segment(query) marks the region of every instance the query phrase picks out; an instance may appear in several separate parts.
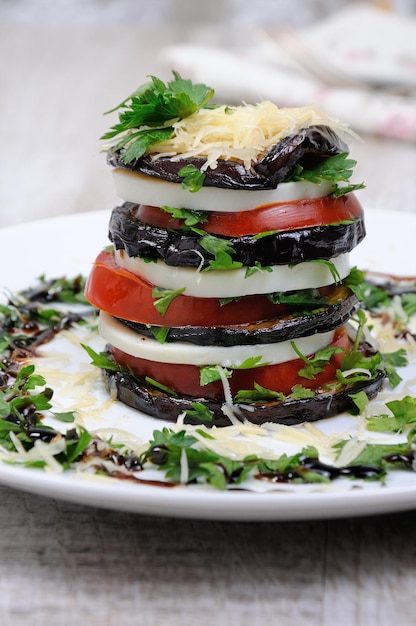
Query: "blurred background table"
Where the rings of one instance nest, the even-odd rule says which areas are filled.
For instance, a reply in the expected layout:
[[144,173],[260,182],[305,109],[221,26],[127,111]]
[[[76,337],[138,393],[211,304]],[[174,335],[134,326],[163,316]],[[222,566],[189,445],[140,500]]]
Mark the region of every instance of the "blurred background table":
[[[280,624],[380,626],[397,622],[404,626],[414,624],[413,596],[416,579],[416,512],[354,519],[275,523],[229,523],[156,518],[99,510],[38,497],[0,487],[0,623],[4,626],[43,626],[51,620],[57,626],[76,623],[109,625],[126,623],[174,626],[194,622],[203,625]],[[165,46],[185,41],[238,48],[258,26],[286,21],[301,27],[330,13],[347,2],[287,2],[257,1],[251,9],[239,0],[199,4],[182,0],[58,2],[0,0],[0,227],[59,215],[112,208],[117,199],[98,139],[109,123],[101,114],[121,100],[151,73],[168,79],[170,72],[158,54]],[[367,135],[352,146],[352,156],[357,159],[356,178],[367,183],[359,198],[366,207],[401,212],[416,212],[416,143]],[[414,15],[415,2],[396,2],[396,8],[404,15]],[[7,284],[7,258],[0,263],[1,284]],[[16,248],[22,263],[29,263],[31,251],[21,250]],[[409,254],[409,273],[416,274],[416,264]]]

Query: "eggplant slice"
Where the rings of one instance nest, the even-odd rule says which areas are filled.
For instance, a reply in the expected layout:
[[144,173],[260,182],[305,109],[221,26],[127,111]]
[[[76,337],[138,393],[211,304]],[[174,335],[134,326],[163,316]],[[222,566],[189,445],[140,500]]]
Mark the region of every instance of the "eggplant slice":
[[[312,169],[325,158],[348,151],[347,145],[332,129],[326,126],[311,126],[285,138],[272,147],[269,151],[252,169],[248,170],[239,162],[228,160],[219,160],[216,169],[208,168],[205,172],[204,186],[211,186],[229,189],[259,190],[276,188],[278,184],[290,178],[296,164]],[[154,154],[145,155],[134,162],[125,165],[120,157],[120,152],[109,150],[107,160],[111,166],[145,174],[171,182],[181,183],[182,179],[178,174],[181,168],[187,165],[192,165],[200,170],[205,163],[207,159],[197,157],[174,160],[169,157],[161,157],[155,158]]]
[[[287,425],[292,425],[315,421],[331,417],[355,408],[351,395],[364,391],[370,400],[377,395],[381,388],[386,374],[380,370],[373,378],[346,386],[340,390],[319,393],[312,397],[298,400],[288,399],[284,401],[277,400],[249,405],[237,405],[242,419],[254,424],[261,425],[269,422]],[[179,397],[171,396],[164,392],[146,385],[143,381],[131,375],[119,371],[103,370],[104,379],[107,387],[112,396],[134,409],[159,419],[175,422],[179,416],[187,410],[192,410],[195,402],[201,403],[212,412],[212,421],[208,424],[193,415],[185,415],[184,424],[202,424],[219,427],[230,426],[230,421],[223,413],[221,403],[201,398]]]
[[[257,266],[284,265],[319,259],[327,260],[349,252],[363,240],[366,234],[363,214],[351,220],[335,224],[309,227],[288,231],[277,231],[260,238],[250,235],[238,237],[217,236],[226,240],[232,245],[234,252],[232,258],[247,267]],[[205,250],[199,242],[201,235],[191,231],[172,230],[148,225],[136,217],[139,205],[127,202],[120,206],[114,207],[109,224],[109,238],[117,249],[124,249],[129,257],[141,257],[153,260],[160,260],[170,266],[185,267],[206,268],[214,256]]]
[[[291,340],[308,335],[330,331],[346,323],[359,307],[358,300],[351,290],[341,284],[330,288],[330,293],[325,299],[325,304],[317,305],[313,308],[299,307],[296,314],[296,307],[291,306],[291,313],[279,318],[244,324],[219,327],[208,327],[192,326],[170,327],[165,342],[181,341],[203,346],[213,345],[226,346],[265,344]],[[136,332],[150,338],[154,337],[153,330],[160,328],[117,318],[121,322]]]

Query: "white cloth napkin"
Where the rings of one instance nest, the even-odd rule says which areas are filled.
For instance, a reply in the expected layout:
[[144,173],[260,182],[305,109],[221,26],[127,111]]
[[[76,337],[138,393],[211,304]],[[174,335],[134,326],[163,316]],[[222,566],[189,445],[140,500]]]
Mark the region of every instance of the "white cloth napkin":
[[402,16],[364,4],[354,4],[335,15],[296,33],[288,29],[269,30],[254,33],[251,42],[245,42],[245,48],[237,50],[193,44],[173,45],[162,50],[161,59],[166,66],[195,81],[208,84],[215,88],[217,101],[234,103],[243,101],[251,103],[269,99],[281,106],[301,106],[313,103],[335,117],[345,121],[360,134],[369,133],[410,142],[416,142],[416,19]]

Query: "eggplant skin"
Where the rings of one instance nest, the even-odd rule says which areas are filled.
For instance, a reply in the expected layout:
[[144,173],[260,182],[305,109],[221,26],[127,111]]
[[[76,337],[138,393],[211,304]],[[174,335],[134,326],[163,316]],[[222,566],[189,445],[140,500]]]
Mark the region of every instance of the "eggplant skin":
[[[290,178],[296,164],[307,165],[309,169],[325,158],[348,151],[348,146],[329,126],[311,126],[286,137],[272,147],[264,157],[249,170],[237,161],[219,159],[216,169],[208,168],[205,172],[204,186],[211,186],[229,189],[259,190],[276,188],[278,184]],[[161,157],[155,158],[155,154],[148,154],[127,165],[121,159],[121,153],[114,150],[109,150],[107,157],[108,164],[114,167],[127,169],[171,182],[181,183],[182,179],[177,172],[186,165],[192,165],[200,170],[206,162],[205,158],[196,157],[174,160],[169,157]]]
[[[306,312],[304,307],[297,315],[292,313],[275,319],[270,319],[246,324],[218,327],[205,327],[193,326],[171,327],[166,338],[167,342],[181,341],[202,346],[216,345],[224,346],[266,344],[297,339],[304,336],[331,331],[347,322],[359,307],[358,299],[347,287],[340,285],[332,288],[334,293],[328,300],[327,304]],[[122,323],[136,332],[153,339],[152,328],[147,325],[117,318]]]
[[[249,235],[234,237],[217,236],[226,240],[232,245],[234,251],[232,258],[247,267],[252,267],[258,263],[263,266],[283,265],[319,259],[328,260],[341,254],[348,253],[360,243],[366,235],[364,215],[362,214],[351,220],[335,224],[323,225],[286,231],[277,231],[260,238]],[[174,230],[151,226],[143,222],[136,217],[139,205],[127,202],[120,206],[115,207],[112,211],[109,224],[108,237],[113,243],[116,249],[124,249],[129,257],[142,257],[154,260],[160,260],[170,266],[183,267],[206,268],[214,257],[199,244],[200,235],[194,232]],[[201,265],[201,258],[205,259]]]
[[[254,410],[249,410],[243,405],[238,405],[241,417],[251,423],[258,425],[269,423],[288,425],[293,425],[321,420],[349,411],[355,407],[350,395],[364,391],[370,400],[376,396],[382,387],[386,374],[380,370],[373,378],[355,383],[345,387],[338,391],[318,394],[313,397],[296,400],[275,401],[249,406]],[[183,422],[187,424],[202,424],[219,427],[229,426],[230,422],[220,409],[223,404],[202,398],[176,397],[170,396],[163,392],[146,386],[142,381],[126,373],[109,370],[103,370],[104,380],[109,392],[121,402],[134,409],[159,419],[175,422],[180,415],[187,410],[192,410],[192,403],[199,402],[205,405],[213,414],[212,422],[208,423],[200,420],[196,417],[187,415]]]

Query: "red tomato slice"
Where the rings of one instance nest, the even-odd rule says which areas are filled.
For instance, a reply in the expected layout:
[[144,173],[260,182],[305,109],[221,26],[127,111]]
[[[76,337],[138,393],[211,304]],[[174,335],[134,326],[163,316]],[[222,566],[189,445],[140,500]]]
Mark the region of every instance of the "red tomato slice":
[[[223,212],[209,212],[208,220],[200,226],[208,233],[228,236],[237,236],[252,235],[273,230],[289,230],[341,222],[359,216],[363,213],[363,209],[353,193],[337,197],[328,196],[315,199],[311,199],[260,206],[252,210],[233,213]],[[164,228],[180,229],[184,225],[184,221],[179,219],[173,219],[170,214],[157,207],[140,204],[137,213],[137,218],[152,226]]]
[[164,316],[159,313],[154,305],[155,299],[152,295],[152,285],[134,274],[116,265],[113,254],[109,252],[101,252],[96,259],[88,278],[84,295],[92,305],[116,317],[140,323],[165,326],[225,326],[235,324],[242,324],[282,316],[291,309],[288,305],[273,304],[265,295],[246,296],[222,305],[218,298],[203,298],[179,295],[172,300]]
[[[228,380],[233,397],[240,390],[254,390],[254,382],[265,388],[288,395],[295,385],[299,384],[310,389],[316,389],[336,378],[336,371],[340,366],[345,350],[350,346],[346,330],[342,327],[336,331],[331,345],[342,348],[343,352],[334,354],[325,368],[312,380],[299,376],[298,372],[305,365],[301,359],[295,359],[284,363],[243,370],[233,370],[232,375]],[[168,364],[147,360],[129,355],[113,346],[111,352],[116,362],[132,372],[139,378],[149,377],[182,395],[190,396],[196,398],[208,398],[220,401],[224,401],[224,393],[222,383],[217,381],[201,387],[199,383],[200,377],[200,371],[198,366],[178,364]]]

